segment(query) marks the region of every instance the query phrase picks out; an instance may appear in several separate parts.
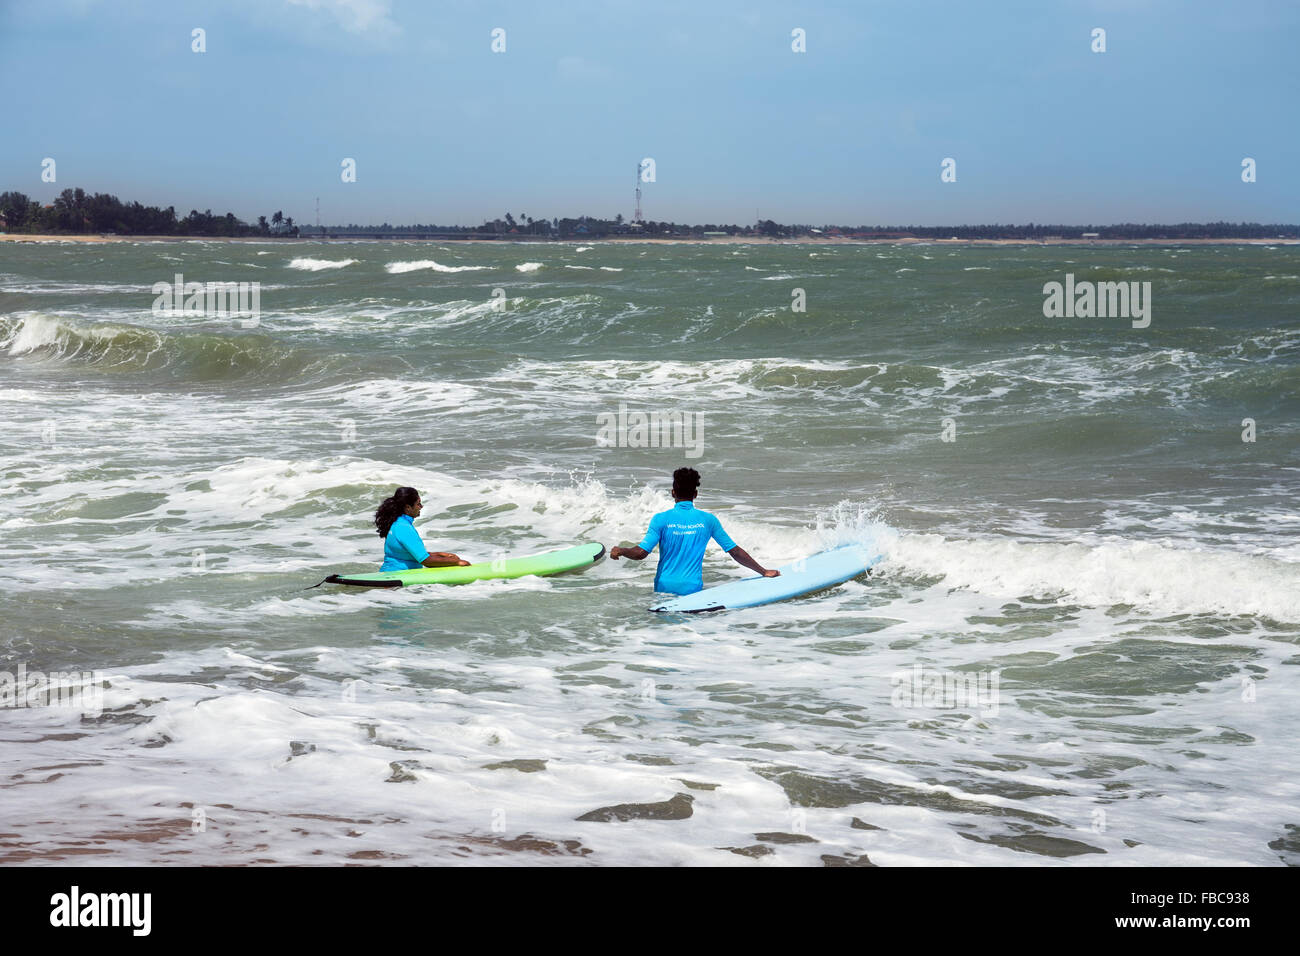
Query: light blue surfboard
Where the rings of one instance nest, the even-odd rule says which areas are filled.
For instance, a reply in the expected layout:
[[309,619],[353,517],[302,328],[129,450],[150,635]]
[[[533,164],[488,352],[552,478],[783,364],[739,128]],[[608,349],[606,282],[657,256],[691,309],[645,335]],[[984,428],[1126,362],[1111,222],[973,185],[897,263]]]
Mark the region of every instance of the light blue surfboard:
[[779,568],[780,576],[773,578],[756,576],[699,591],[690,595],[670,598],[659,596],[661,602],[649,607],[650,611],[689,613],[750,607],[788,599],[834,586],[861,575],[883,559],[883,555],[859,546],[845,546],[813,555]]

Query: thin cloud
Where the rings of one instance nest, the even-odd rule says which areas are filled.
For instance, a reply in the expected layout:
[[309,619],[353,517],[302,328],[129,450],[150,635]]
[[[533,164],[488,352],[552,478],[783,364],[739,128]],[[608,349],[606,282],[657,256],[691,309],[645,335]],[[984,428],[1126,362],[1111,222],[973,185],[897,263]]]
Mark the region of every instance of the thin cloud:
[[608,69],[600,64],[579,56],[566,56],[559,59],[557,63],[558,73],[562,78],[576,80],[599,80],[607,77],[611,74]]
[[313,11],[322,11],[331,15],[347,30],[354,33],[382,33],[397,32],[398,26],[391,18],[391,0],[286,0],[291,5],[305,7]]

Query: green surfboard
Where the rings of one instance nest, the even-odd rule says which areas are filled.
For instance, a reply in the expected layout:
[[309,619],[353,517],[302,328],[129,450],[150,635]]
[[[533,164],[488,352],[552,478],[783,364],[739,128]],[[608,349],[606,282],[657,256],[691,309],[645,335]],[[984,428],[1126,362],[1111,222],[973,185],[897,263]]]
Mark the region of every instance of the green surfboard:
[[393,588],[429,584],[463,584],[486,579],[509,579],[531,575],[544,576],[585,569],[599,562],[605,555],[605,546],[598,543],[588,543],[572,547],[528,556],[499,559],[489,562],[460,566],[353,574],[331,575],[321,583],[327,583],[375,588]]

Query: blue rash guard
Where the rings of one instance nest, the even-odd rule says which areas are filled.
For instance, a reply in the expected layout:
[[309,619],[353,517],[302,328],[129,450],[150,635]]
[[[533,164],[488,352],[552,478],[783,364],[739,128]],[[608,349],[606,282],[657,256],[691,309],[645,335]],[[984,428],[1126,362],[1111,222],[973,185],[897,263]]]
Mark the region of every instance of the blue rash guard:
[[379,571],[409,570],[421,567],[423,560],[430,556],[413,524],[413,519],[408,515],[402,515],[393,522],[384,541],[384,561]]
[[726,551],[732,550],[737,545],[725,532],[716,516],[711,513],[696,509],[692,501],[678,501],[673,509],[656,514],[651,520],[647,534],[639,546],[649,553],[658,545],[661,551],[654,583],[655,591],[686,595],[702,590],[702,560],[710,538]]

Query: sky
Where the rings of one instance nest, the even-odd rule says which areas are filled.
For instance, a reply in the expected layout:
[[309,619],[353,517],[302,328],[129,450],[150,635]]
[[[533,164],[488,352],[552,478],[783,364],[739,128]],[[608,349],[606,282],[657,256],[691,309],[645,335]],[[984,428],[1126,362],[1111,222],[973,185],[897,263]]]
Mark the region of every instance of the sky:
[[[1241,4],[1188,0],[861,0],[793,3],[764,0],[223,0],[0,0],[0,191],[14,189],[47,203],[69,186],[166,207],[232,212],[247,222],[280,209],[298,221],[334,224],[475,224],[504,215],[632,217],[639,163],[654,160],[654,181],[642,183],[644,218],[683,222],[920,225],[1219,221],[1300,222],[1300,4],[1287,0]],[[1245,158],[1254,159],[1256,182],[1241,181]],[[343,160],[355,160],[356,182],[343,182]],[[955,160],[955,182],[942,182],[943,160]],[[46,158],[55,160],[55,183],[40,179]],[[194,29],[204,30],[205,53],[192,50]],[[1095,29],[1105,30],[1105,52],[1093,51]],[[803,30],[805,52],[794,51],[794,30]],[[491,49],[497,29],[504,31],[504,51]]]

